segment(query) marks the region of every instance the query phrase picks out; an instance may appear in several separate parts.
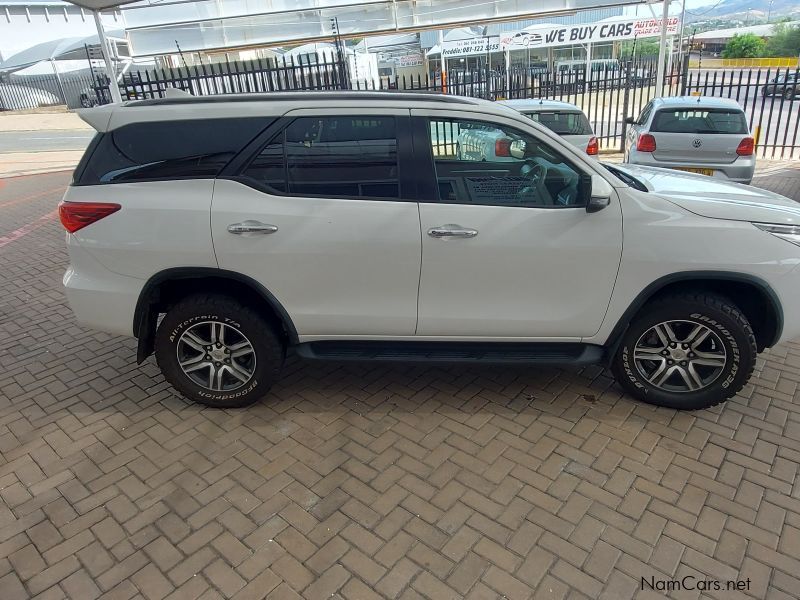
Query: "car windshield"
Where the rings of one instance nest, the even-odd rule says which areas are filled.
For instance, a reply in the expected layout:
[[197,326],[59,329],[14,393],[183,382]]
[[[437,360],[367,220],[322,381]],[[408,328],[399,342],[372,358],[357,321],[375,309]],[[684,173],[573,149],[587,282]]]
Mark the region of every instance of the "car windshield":
[[530,112],[524,114],[559,135],[592,135],[593,132],[588,120],[584,114],[580,112],[551,111],[553,112]]
[[749,133],[745,115],[741,110],[733,109],[678,109],[662,109],[656,112],[651,128],[651,132],[705,134],[745,134]]
[[605,168],[629,186],[640,191],[649,192],[648,188],[638,179],[618,168],[604,163],[601,163]]

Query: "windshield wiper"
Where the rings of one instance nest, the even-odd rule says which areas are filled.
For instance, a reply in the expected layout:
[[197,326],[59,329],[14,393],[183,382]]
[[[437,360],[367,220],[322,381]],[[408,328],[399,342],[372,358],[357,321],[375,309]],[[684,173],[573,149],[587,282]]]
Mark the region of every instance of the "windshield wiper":
[[624,182],[629,186],[640,191],[649,192],[648,188],[641,181],[629,174],[619,169],[604,163],[601,163],[604,167]]

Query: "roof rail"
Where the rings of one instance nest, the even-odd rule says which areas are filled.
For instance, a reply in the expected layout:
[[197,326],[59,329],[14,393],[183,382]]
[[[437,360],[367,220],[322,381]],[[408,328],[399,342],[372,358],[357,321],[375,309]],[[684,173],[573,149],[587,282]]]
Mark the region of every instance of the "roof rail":
[[448,95],[423,91],[395,91],[391,90],[381,91],[375,91],[303,91],[236,94],[224,94],[207,96],[171,95],[167,97],[141,100],[135,100],[122,103],[126,107],[133,107],[205,103],[292,101],[314,100],[390,100],[394,99],[436,102],[455,104],[479,104],[480,100],[474,98]]

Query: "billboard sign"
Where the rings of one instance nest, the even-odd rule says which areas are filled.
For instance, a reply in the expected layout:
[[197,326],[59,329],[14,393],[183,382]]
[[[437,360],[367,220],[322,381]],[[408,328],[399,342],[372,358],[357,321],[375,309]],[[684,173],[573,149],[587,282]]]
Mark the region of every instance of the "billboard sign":
[[484,37],[471,38],[448,41],[444,41],[442,45],[442,55],[446,58],[479,54],[485,54],[488,52],[500,51],[499,37],[495,36],[489,37]]
[[421,53],[412,53],[404,55],[394,57],[395,66],[399,68],[414,67],[422,65],[424,61]]
[[[612,20],[591,24],[546,26],[505,33],[500,36],[499,45],[502,50],[512,50],[607,42],[657,36],[660,35],[662,18],[629,18]],[[678,35],[679,17],[669,17],[667,21],[667,35]]]

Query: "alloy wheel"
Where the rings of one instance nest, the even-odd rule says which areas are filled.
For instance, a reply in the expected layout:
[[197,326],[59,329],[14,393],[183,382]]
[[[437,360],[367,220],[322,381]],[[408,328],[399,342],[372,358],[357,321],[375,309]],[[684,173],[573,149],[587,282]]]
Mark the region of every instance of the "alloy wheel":
[[226,392],[234,390],[249,382],[256,370],[256,355],[252,344],[246,336],[234,326],[217,321],[205,321],[189,327],[179,338],[176,351],[178,363],[184,374],[197,385],[216,392]]
[[655,387],[668,392],[697,392],[711,385],[722,373],[727,363],[727,351],[718,334],[705,325],[692,321],[674,320],[662,322],[648,329],[641,335],[634,348],[633,360],[638,372],[647,382]]

